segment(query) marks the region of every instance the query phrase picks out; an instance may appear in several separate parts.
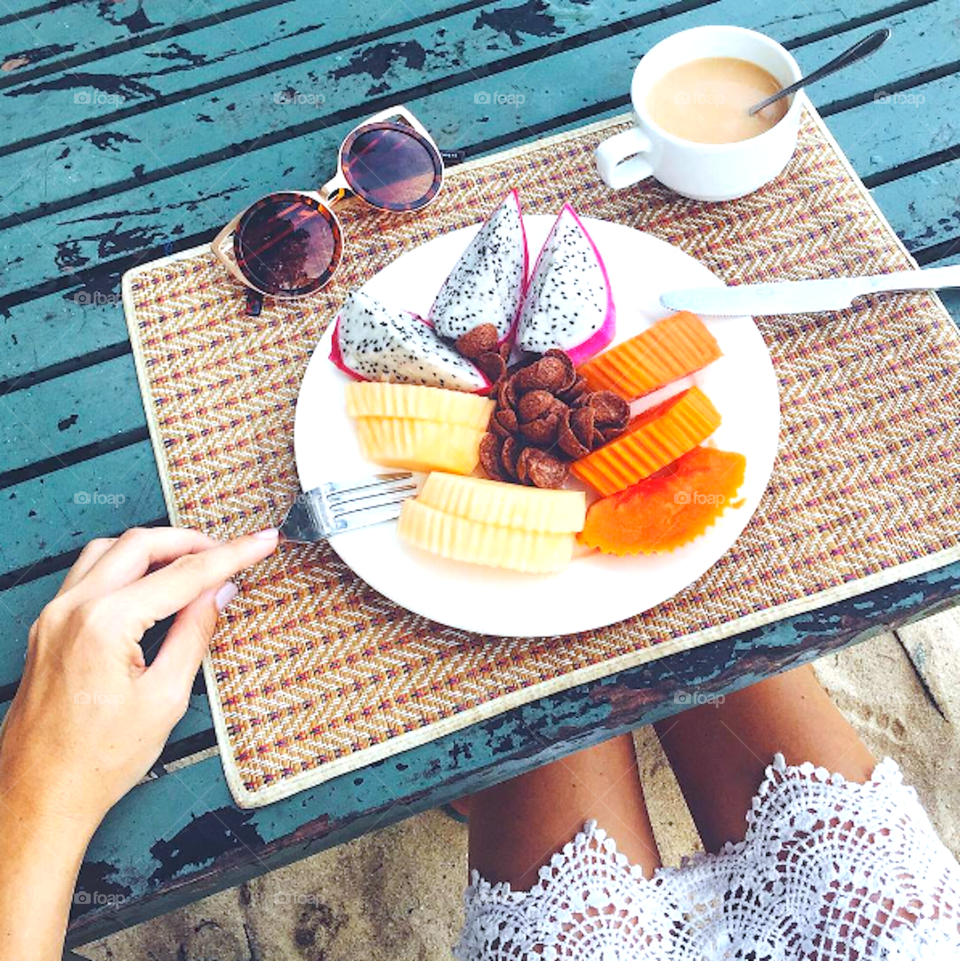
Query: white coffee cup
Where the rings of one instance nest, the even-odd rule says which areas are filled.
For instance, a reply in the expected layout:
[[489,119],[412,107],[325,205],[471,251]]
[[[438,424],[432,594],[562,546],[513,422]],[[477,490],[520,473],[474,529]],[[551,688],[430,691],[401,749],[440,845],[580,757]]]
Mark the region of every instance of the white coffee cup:
[[596,162],[603,181],[612,188],[620,189],[652,176],[682,195],[692,199],[708,201],[732,200],[750,193],[776,177],[790,160],[796,145],[803,99],[802,93],[790,95],[788,111],[774,126],[748,140],[719,144],[696,143],[669,133],[653,121],[645,104],[652,85],[668,71],[683,63],[706,57],[731,57],[749,61],[769,72],[783,87],[800,79],[800,68],[786,48],[761,33],[734,26],[703,26],[676,33],[656,44],[640,61],[633,74],[631,96],[636,126],[604,141],[596,150]]

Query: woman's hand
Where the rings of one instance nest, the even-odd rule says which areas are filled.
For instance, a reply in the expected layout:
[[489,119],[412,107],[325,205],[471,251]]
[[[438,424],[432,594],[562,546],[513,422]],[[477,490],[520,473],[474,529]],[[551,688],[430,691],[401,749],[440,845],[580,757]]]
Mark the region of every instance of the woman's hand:
[[[159,755],[172,727],[186,711],[194,678],[213,632],[218,613],[237,594],[230,577],[275,551],[278,532],[266,531],[224,543],[186,529],[130,530],[118,539],[94,541],[84,549],[59,591],[30,630],[24,676],[0,734],[0,958],[51,959],[60,956],[73,887],[88,840],[109,808],[143,777]],[[173,613],[177,615],[153,663],[147,668],[140,642],[146,630]]]
[[[22,816],[60,817],[88,836],[112,805],[144,776],[158,756],[172,728],[186,711],[192,685],[220,611],[237,592],[229,577],[272,553],[278,541],[274,530],[224,543],[187,529],[132,529],[115,540],[94,540],[83,551],[59,591],[31,628],[24,675],[0,738],[0,798]],[[172,614],[178,614],[151,666],[147,668],[139,641],[151,626]]]

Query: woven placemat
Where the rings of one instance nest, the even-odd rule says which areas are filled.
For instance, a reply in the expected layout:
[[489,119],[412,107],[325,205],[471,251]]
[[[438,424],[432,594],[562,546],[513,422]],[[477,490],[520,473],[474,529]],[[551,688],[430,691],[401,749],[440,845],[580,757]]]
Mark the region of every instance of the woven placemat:
[[[562,638],[508,639],[475,636],[433,624],[393,605],[354,576],[328,547],[286,547],[242,579],[242,591],[223,617],[204,668],[227,779],[238,805],[256,807],[552,692],[946,564],[959,557],[957,448],[960,441],[960,337],[937,297],[922,293],[875,299],[840,313],[760,319],[779,379],[783,415],[779,459],[759,510],[733,549],[695,584],[651,611],[604,630]],[[652,181],[614,193],[597,176],[592,151],[625,120],[595,125],[452,170],[438,200],[421,215],[385,215],[354,201],[341,209],[349,247],[334,284],[300,304],[269,303],[258,318],[245,315],[245,295],[204,247],[139,268],[124,277],[124,301],[154,446],[171,520],[224,537],[277,524],[298,489],[292,447],[295,402],[305,364],[346,293],[408,249],[449,230],[477,222],[515,185],[529,213],[554,213],[569,199],[584,214],[641,228],[683,249],[730,283],[884,272],[915,266],[811,108],[805,115],[796,156],[779,180],[737,203],[709,204],[687,201]]]

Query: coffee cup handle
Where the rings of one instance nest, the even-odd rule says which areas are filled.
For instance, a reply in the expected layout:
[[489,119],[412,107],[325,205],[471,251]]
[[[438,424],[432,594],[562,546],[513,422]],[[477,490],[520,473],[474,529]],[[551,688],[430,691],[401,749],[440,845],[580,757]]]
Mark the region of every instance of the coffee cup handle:
[[621,189],[645,179],[653,174],[653,167],[643,154],[651,149],[651,141],[639,127],[634,126],[609,138],[600,144],[596,151],[596,161],[601,178],[611,189]]

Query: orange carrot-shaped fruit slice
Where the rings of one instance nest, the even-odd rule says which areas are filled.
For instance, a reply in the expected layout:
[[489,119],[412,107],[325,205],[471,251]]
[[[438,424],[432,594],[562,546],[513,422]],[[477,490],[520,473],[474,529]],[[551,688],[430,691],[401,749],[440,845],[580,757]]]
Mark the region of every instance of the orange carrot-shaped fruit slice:
[[591,390],[612,390],[628,400],[633,400],[699,370],[722,356],[718,343],[700,319],[690,312],[682,311],[660,321],[641,333],[598,356],[580,367],[579,372],[586,380]]
[[693,387],[640,414],[631,421],[623,434],[573,464],[572,473],[593,487],[602,495],[607,496],[622,490],[660,470],[707,438],[721,424],[721,417],[708,397],[697,388]]
[[727,507],[738,506],[734,499],[744,480],[746,460],[742,454],[709,448],[696,447],[658,473],[616,494],[599,500],[589,508],[585,526],[579,538],[583,543],[604,553],[619,555],[664,553],[690,542],[705,532]]

